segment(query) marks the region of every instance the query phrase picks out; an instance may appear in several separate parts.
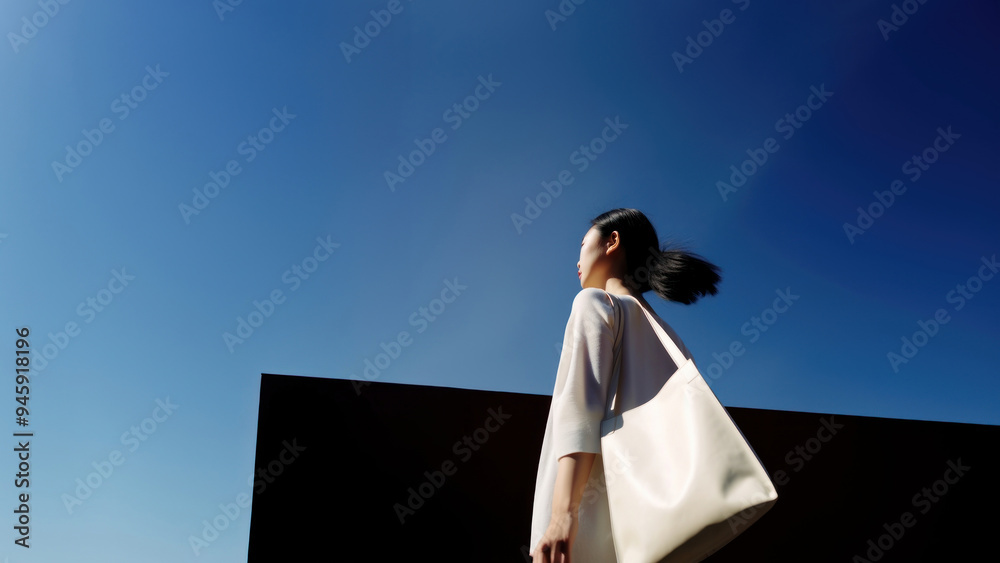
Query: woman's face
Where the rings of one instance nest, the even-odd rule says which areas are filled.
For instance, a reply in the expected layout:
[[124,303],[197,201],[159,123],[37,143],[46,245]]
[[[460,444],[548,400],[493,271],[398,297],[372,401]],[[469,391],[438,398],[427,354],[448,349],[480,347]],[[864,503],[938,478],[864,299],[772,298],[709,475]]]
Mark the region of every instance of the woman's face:
[[582,240],[578,270],[582,288],[590,287],[603,288],[608,277],[608,265],[606,252],[610,242],[601,240],[600,232],[592,226],[587,232]]

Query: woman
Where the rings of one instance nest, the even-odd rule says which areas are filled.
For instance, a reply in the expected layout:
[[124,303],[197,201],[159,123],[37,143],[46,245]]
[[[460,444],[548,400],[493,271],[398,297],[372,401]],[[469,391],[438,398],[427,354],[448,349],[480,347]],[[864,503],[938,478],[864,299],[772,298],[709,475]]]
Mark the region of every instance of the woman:
[[[688,360],[692,356],[674,330],[657,316],[641,294],[651,290],[665,300],[690,304],[706,294],[716,295],[720,268],[685,250],[661,250],[654,227],[639,210],[618,208],[596,216],[582,241],[578,269],[582,289],[575,297],[567,326],[543,443],[536,482],[529,555],[535,563],[607,563],[616,561],[607,503],[604,462],[600,453],[600,423],[607,415],[605,408],[613,371],[614,311],[609,292],[619,297],[623,314],[621,378],[623,382],[620,404],[623,412],[650,400],[677,368],[641,309],[650,312]],[[628,469],[629,460],[618,460],[607,467],[608,479]]]

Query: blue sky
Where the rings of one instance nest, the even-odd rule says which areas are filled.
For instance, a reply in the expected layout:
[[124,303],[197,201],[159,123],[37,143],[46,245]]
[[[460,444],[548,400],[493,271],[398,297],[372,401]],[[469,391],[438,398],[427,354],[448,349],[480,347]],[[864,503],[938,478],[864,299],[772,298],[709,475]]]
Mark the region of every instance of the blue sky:
[[[250,492],[261,372],[355,379],[404,330],[409,343],[378,375],[378,381],[541,394],[552,391],[565,323],[576,291],[579,244],[593,217],[617,206],[646,212],[662,240],[682,242],[723,269],[720,293],[688,307],[646,297],[683,338],[724,405],[1000,425],[997,339],[1000,280],[988,265],[999,252],[997,6],[989,2],[929,2],[893,20],[893,2],[787,2],[583,3],[559,20],[559,3],[413,2],[244,2],[220,14],[212,2],[61,4],[16,0],[0,7],[3,131],[0,141],[0,287],[9,358],[15,356],[16,328],[30,328],[31,550],[18,547],[8,526],[8,561],[243,561],[246,557],[250,509],[227,518],[219,508]],[[78,505],[65,501],[90,474],[114,468]],[[196,552],[190,542],[216,517],[228,525]],[[434,303],[448,284],[464,286],[449,304]],[[768,312],[781,292],[791,293],[790,304]],[[558,198],[543,195],[565,170]],[[7,482],[8,503],[24,491]],[[365,43],[354,28],[376,32]],[[534,216],[524,198],[543,204]],[[738,341],[742,355],[723,356]],[[595,150],[583,165],[581,146]],[[409,175],[387,183],[386,172]]]

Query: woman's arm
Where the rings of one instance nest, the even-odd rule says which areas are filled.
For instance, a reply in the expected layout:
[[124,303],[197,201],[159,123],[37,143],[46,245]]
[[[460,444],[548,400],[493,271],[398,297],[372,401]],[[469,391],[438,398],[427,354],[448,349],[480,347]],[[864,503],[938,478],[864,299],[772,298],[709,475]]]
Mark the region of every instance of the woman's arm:
[[596,454],[584,452],[576,452],[559,457],[553,497],[553,504],[550,522],[548,528],[536,547],[536,551],[531,554],[535,563],[564,562],[571,552],[578,527],[578,514],[583,494]]
[[578,452],[560,457],[558,461],[558,466],[553,497],[552,511],[554,516],[569,512],[575,515],[582,501],[582,496],[596,456],[594,453]]
[[614,341],[612,330],[614,311],[605,291],[584,288],[575,298],[566,330],[550,411],[552,456],[558,459],[553,487],[550,521],[546,530],[531,553],[534,563],[565,563],[560,553],[569,555],[579,523],[579,513],[585,491],[600,445],[600,426],[604,416],[607,375],[612,372],[612,356]]

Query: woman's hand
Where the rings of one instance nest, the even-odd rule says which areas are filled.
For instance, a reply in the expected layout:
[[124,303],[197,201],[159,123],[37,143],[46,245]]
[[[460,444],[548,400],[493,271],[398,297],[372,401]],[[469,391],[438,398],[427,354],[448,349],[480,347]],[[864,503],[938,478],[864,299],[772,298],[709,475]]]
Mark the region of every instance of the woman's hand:
[[578,510],[566,511],[568,512],[553,513],[548,528],[538,543],[536,549],[532,554],[532,563],[571,563],[571,552],[578,528],[579,519]]

